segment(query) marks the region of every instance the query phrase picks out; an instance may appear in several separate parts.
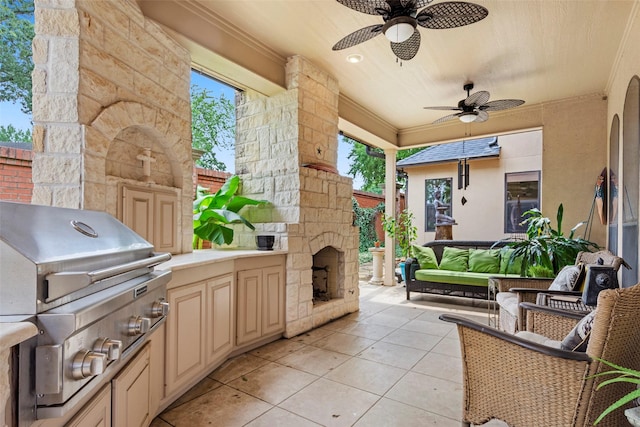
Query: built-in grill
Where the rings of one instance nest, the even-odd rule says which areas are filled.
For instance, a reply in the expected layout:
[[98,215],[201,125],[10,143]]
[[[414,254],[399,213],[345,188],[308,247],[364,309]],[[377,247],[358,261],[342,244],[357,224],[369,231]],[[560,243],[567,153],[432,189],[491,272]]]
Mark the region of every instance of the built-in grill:
[[62,417],[74,411],[122,368],[144,341],[147,335],[164,320],[169,308],[166,299],[166,287],[172,273],[154,271],[154,266],[171,258],[169,254],[153,253],[153,246],[107,213],[5,202],[0,202],[0,322],[31,320],[37,325],[40,335],[21,345],[19,354],[18,415],[20,425],[28,425],[36,419]]

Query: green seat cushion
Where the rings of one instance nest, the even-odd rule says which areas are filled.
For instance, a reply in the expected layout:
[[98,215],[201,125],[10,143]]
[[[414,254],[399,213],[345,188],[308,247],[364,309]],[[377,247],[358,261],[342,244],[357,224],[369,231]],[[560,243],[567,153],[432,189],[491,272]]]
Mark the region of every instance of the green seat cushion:
[[511,262],[509,262],[514,249],[504,248],[501,251],[500,263],[499,274],[513,274],[520,275],[521,273],[522,256],[517,257]]
[[438,265],[437,258],[434,251],[431,247],[426,247],[415,245],[412,246],[413,253],[419,264],[421,269],[438,269]]
[[469,249],[469,267],[468,269],[470,272],[498,274],[500,270],[500,249]]
[[[457,285],[488,286],[488,278],[497,274],[485,273],[447,271],[440,269],[423,269],[415,271],[415,276],[416,280],[431,282],[456,284]],[[521,277],[518,275],[504,275],[507,277]]]
[[469,253],[468,249],[461,249],[450,247],[445,247],[443,251],[442,257],[439,264],[439,268],[443,270],[451,271],[455,271],[466,272],[468,269],[468,265]]

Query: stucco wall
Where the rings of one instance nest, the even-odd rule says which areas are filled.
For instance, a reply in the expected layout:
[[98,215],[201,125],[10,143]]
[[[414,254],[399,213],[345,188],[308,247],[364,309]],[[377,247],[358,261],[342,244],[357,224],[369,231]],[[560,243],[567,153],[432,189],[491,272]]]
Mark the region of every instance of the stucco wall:
[[[425,179],[440,178],[452,178],[452,198],[453,216],[458,224],[453,227],[453,238],[457,240],[497,240],[510,235],[504,233],[504,211],[505,173],[540,170],[542,165],[542,131],[522,133],[500,136],[498,142],[501,148],[500,158],[496,158],[470,161],[470,185],[465,189],[457,190],[457,163],[453,162],[408,168],[404,169],[409,174],[409,187],[407,201],[409,209],[413,212],[416,218],[415,224],[418,228],[418,242],[422,243],[435,239],[435,232],[425,232]],[[461,200],[464,195],[468,202],[463,206]]]

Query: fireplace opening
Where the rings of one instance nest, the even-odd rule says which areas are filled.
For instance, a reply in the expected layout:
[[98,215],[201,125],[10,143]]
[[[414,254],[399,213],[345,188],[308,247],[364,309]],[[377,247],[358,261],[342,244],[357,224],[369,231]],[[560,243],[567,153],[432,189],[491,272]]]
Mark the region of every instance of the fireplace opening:
[[316,253],[313,257],[312,273],[313,293],[313,304],[325,302],[335,299],[343,298],[344,288],[344,254],[332,247],[325,247]]

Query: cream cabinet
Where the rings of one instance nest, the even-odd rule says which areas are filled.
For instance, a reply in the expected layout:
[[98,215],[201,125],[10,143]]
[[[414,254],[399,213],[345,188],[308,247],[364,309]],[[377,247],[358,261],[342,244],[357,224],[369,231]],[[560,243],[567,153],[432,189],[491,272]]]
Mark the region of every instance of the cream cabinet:
[[170,311],[167,319],[166,346],[166,365],[165,372],[166,392],[167,396],[197,375],[205,366],[205,349],[206,289],[205,283],[201,282],[168,290],[167,299],[170,305]]
[[127,365],[122,371],[117,374],[112,381],[112,420],[114,426],[121,426],[142,427],[147,426],[151,423],[152,417],[150,405],[150,353],[151,343],[147,342],[139,352]]
[[282,265],[275,265],[266,267],[237,271],[237,318],[236,345],[242,345],[279,332],[284,331],[285,313],[285,297],[284,293],[285,289],[284,269]]
[[[105,427],[111,427],[112,423],[111,414],[112,414],[111,401],[111,387],[108,383],[104,388],[102,388],[82,410],[77,414],[74,417],[66,426],[69,427],[82,427],[86,426]],[[119,424],[113,424],[114,426]]]
[[122,203],[120,220],[126,225],[146,240],[154,244],[155,250],[159,252],[177,252],[179,248],[178,241],[177,195],[173,193],[155,191],[145,188],[140,188],[124,185],[122,189]]
[[223,359],[233,350],[235,325],[234,318],[234,296],[233,275],[229,274],[207,282],[207,290],[206,295],[207,299],[206,342],[206,362],[208,366]]

